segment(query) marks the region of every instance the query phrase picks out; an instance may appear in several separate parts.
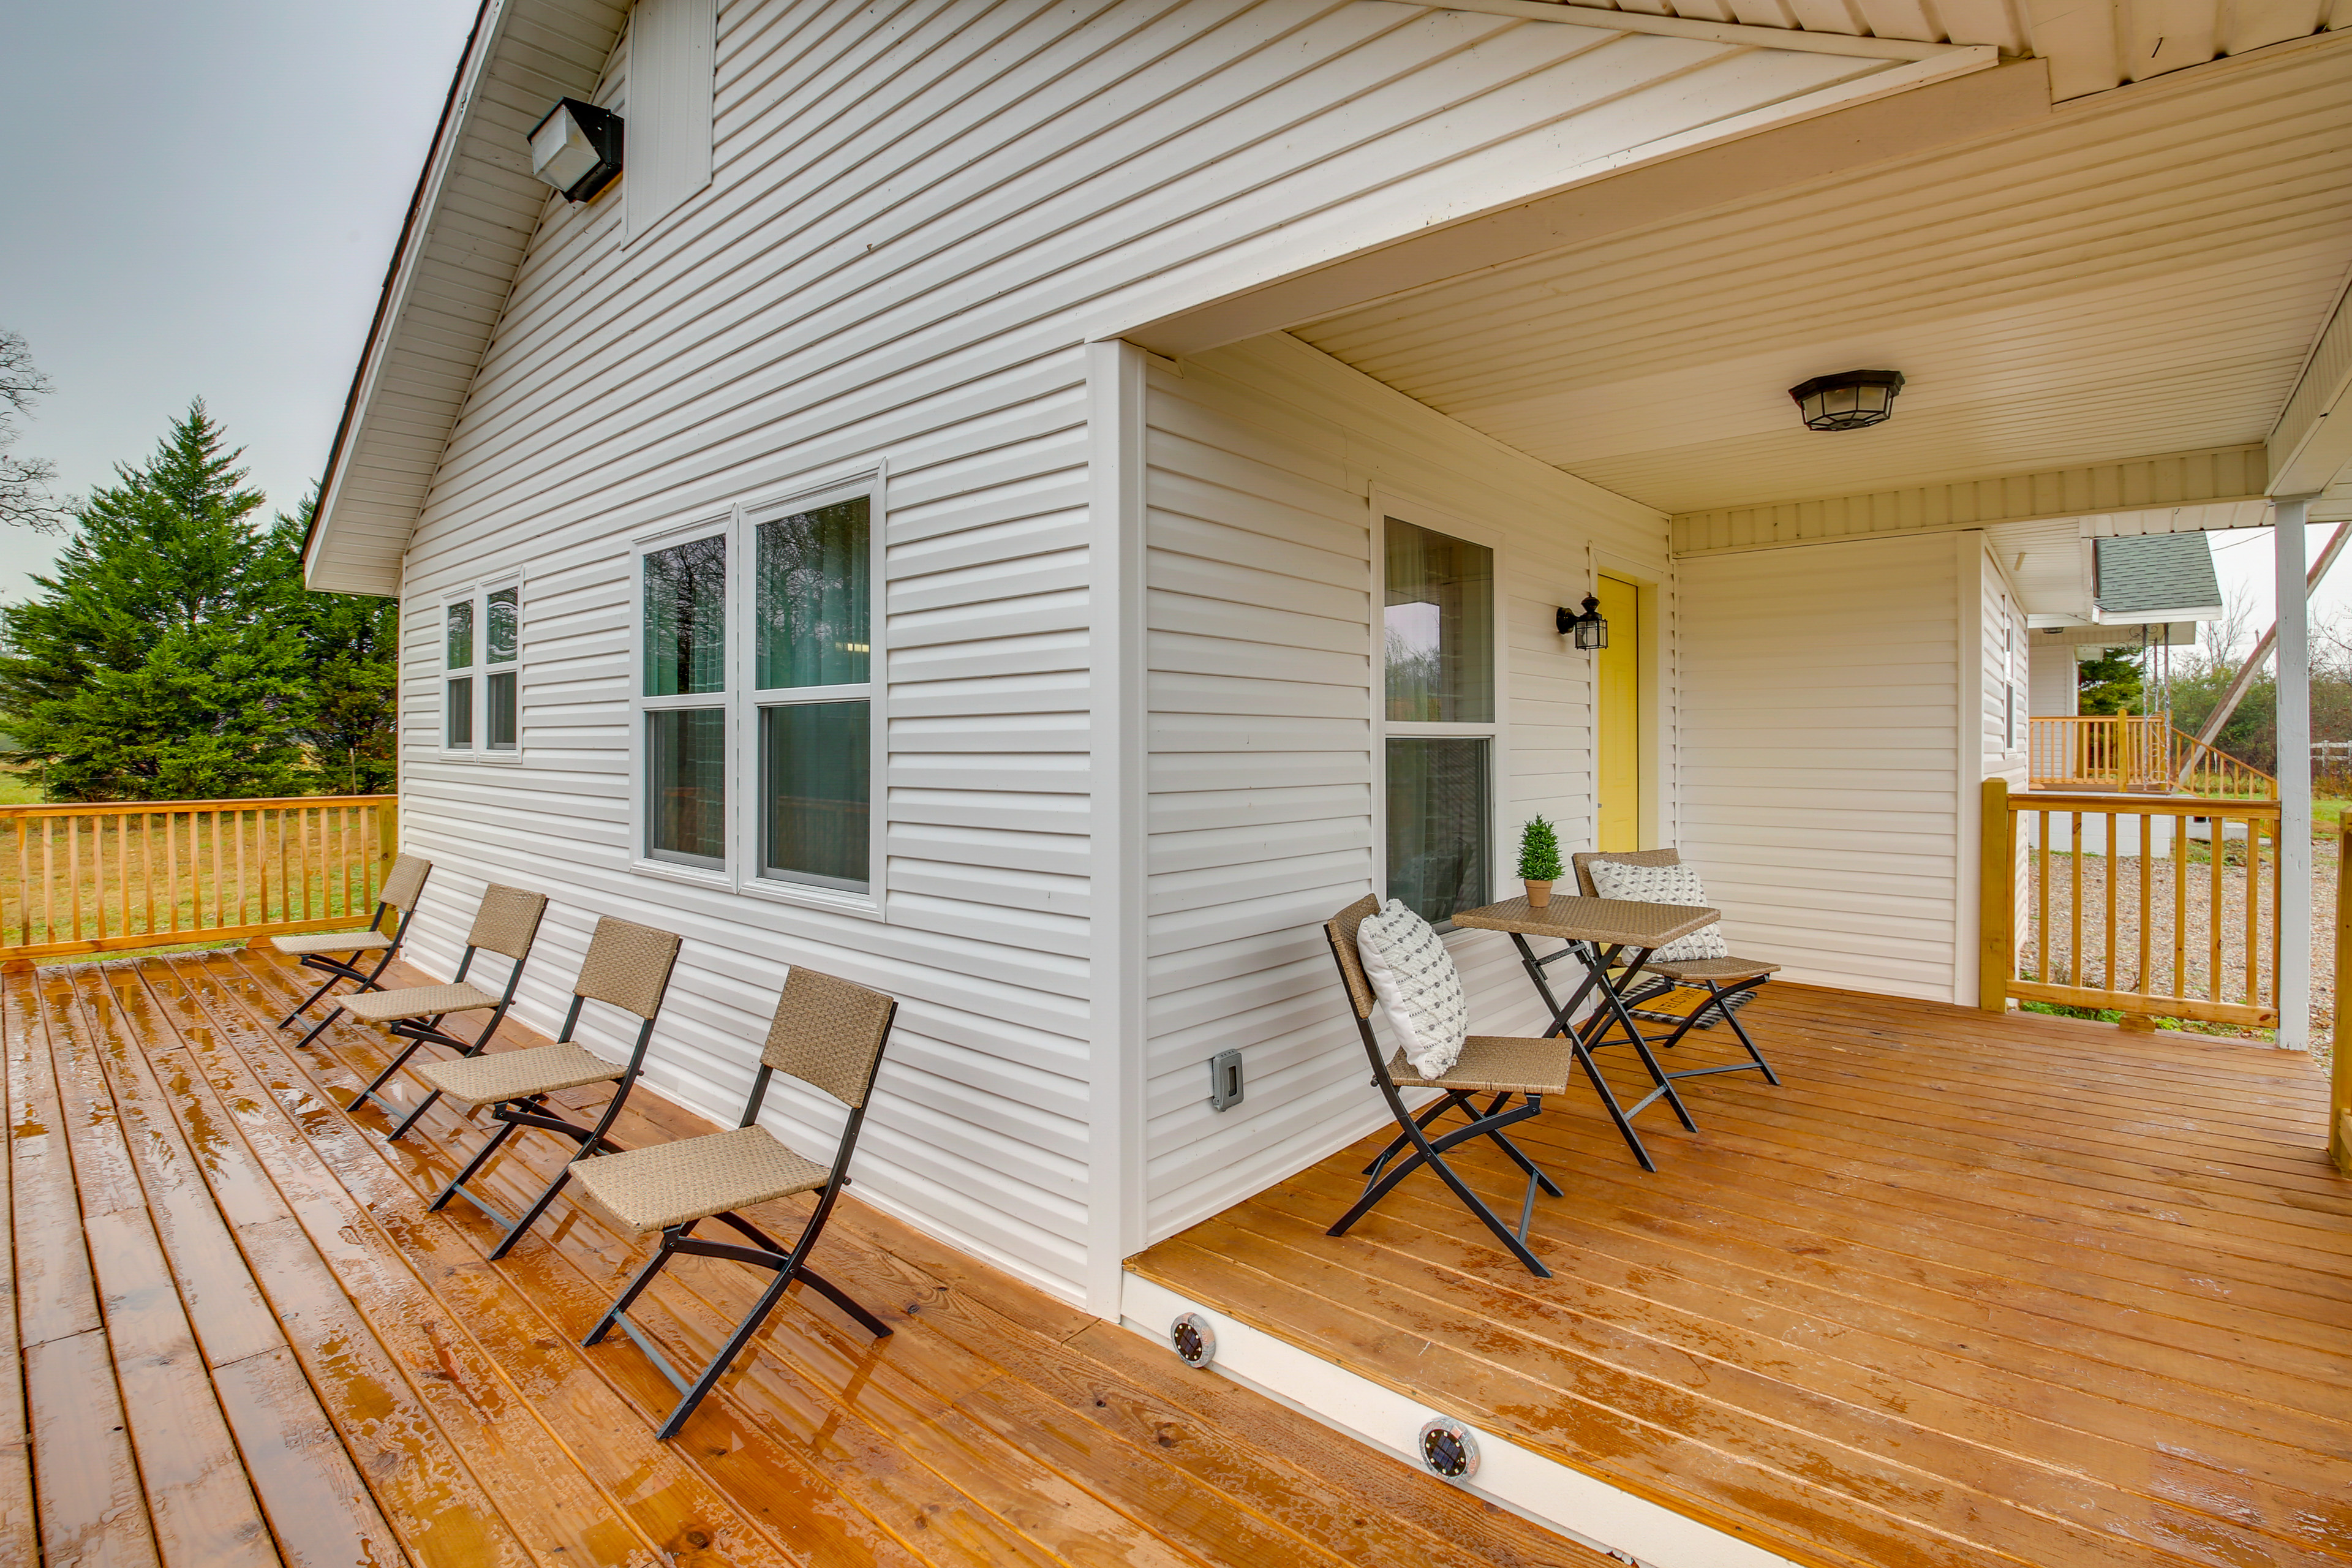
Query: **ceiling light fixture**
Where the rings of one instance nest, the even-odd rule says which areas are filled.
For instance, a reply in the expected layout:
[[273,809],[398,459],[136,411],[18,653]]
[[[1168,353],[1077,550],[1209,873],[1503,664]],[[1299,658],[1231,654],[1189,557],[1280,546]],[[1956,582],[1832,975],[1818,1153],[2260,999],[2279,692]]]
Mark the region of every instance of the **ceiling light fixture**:
[[1811,378],[1790,389],[1790,395],[1799,405],[1806,426],[1818,432],[1863,428],[1883,423],[1891,416],[1893,400],[1905,385],[1905,375],[1894,370],[1858,370]]

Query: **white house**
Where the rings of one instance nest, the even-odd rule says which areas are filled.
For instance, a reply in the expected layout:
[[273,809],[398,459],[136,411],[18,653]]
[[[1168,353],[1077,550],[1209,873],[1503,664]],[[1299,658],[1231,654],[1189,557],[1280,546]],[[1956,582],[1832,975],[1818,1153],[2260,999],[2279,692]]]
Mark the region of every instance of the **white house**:
[[[1380,1117],[1317,923],[1371,888],[1444,907],[1503,896],[1517,825],[1542,812],[1570,847],[1678,845],[1748,951],[1806,980],[1902,996],[1974,1002],[1979,783],[2022,774],[2029,609],[2021,543],[2349,517],[2352,47],[2320,4],[1686,1],[1676,15],[1515,0],[485,0],[385,286],[306,554],[312,586],[403,600],[403,832],[436,867],[418,952],[447,965],[483,880],[543,888],[554,900],[522,1012],[551,1022],[593,918],[619,912],[688,938],[648,1080],[714,1114],[739,1102],[783,965],[804,961],[904,999],[857,1174],[862,1197],[1055,1293],[1117,1317],[1124,1258],[1361,1136]],[[534,180],[527,134],[565,97],[610,109],[626,126],[621,177],[579,205]],[[1789,389],[1855,366],[1903,373],[1891,420],[1863,430],[1808,430]],[[1486,1028],[1537,1016],[1499,937],[1456,933]],[[1558,626],[1593,594],[1612,626],[1608,654],[1580,652]],[[1239,1048],[1246,1098],[1213,1110],[1204,1063]]]

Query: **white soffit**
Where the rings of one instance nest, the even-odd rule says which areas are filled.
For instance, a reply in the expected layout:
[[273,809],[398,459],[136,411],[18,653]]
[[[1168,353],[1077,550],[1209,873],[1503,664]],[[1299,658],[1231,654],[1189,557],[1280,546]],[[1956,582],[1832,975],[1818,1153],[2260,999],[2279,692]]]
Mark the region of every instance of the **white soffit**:
[[484,0],[394,259],[327,471],[320,511],[305,550],[306,582],[316,590],[396,595],[406,542],[550,192],[530,173],[525,138],[560,97],[591,98],[628,14],[626,0]]
[[[1434,285],[1292,330],[1312,345],[1497,439],[1630,498],[1678,515],[1852,498],[2113,463],[2116,456],[2257,447],[2271,433],[2343,284],[2352,237],[2352,35],[2328,35],[2092,98],[2019,128],[1781,194],[1767,194]],[[1911,377],[1888,424],[1827,436],[1802,428],[1784,390],[1812,374],[1883,364]],[[2263,494],[2260,480],[2084,504],[2082,513]]]
[[2352,23],[2352,0],[1643,0],[1615,6],[1608,0],[1580,0],[1580,4],[1688,18],[1896,40],[1994,46],[2006,55],[2032,54],[2049,61],[2053,97],[2065,100]]

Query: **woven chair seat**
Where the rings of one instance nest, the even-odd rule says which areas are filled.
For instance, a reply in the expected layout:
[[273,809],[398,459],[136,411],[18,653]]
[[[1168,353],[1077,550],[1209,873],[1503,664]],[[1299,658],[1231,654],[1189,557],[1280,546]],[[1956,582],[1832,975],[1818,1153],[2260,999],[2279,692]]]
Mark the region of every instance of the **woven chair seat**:
[[270,938],[274,950],[283,955],[299,956],[387,949],[394,944],[394,936],[377,930],[335,933],[307,933]]
[[1778,972],[1781,966],[1776,963],[1727,956],[1722,958],[1650,963],[1645,972],[1670,980],[1693,983],[1710,982],[1721,984],[1761,977]]
[[820,1188],[829,1180],[830,1169],[800,1156],[762,1128],[752,1126],[577,1162],[571,1166],[572,1179],[583,1199],[629,1234],[644,1234]]
[[416,1069],[416,1077],[465,1110],[619,1079],[625,1075],[626,1068],[593,1054],[573,1042],[518,1050],[498,1052],[428,1065]]
[[1483,1092],[1512,1092],[1529,1095],[1564,1094],[1574,1061],[1573,1048],[1565,1039],[1469,1036],[1454,1068],[1435,1079],[1423,1077],[1400,1052],[1391,1059],[1387,1069],[1398,1089],[1435,1088]]
[[405,1019],[496,1007],[501,998],[467,983],[354,994],[343,1003],[347,1014],[362,1021],[379,1024]]

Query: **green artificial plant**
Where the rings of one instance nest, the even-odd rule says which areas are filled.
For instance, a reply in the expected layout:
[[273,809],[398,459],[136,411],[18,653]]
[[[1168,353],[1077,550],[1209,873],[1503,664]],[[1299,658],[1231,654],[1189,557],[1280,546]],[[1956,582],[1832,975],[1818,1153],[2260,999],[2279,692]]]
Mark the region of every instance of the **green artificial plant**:
[[1542,882],[1555,881],[1562,875],[1562,865],[1555,828],[1544,816],[1538,815],[1523,826],[1518,859],[1518,874],[1522,880]]

